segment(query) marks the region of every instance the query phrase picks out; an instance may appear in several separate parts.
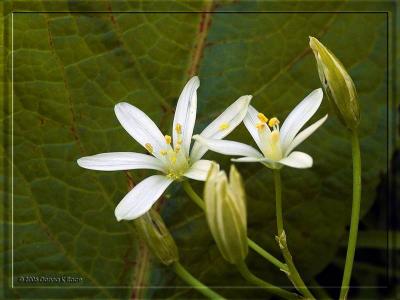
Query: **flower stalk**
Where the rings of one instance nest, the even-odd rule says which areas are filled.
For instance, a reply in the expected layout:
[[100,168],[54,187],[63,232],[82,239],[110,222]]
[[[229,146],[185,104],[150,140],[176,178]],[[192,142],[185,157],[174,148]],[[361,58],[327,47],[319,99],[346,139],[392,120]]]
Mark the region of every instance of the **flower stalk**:
[[175,262],[172,266],[177,275],[183,280],[194,288],[199,292],[210,299],[226,299],[205,285],[197,279],[190,274],[179,262]]
[[273,285],[261,279],[253,274],[248,268],[245,262],[243,262],[236,265],[238,269],[241,274],[247,281],[267,290],[271,293],[284,299],[299,299],[299,295],[295,294]]
[[350,229],[346,259],[340,295],[339,299],[342,300],[346,299],[349,288],[356,246],[358,231],[359,220],[360,216],[361,194],[361,160],[360,147],[358,135],[356,130],[351,132],[352,144],[353,173],[353,197],[351,218]]
[[315,299],[305,284],[296,268],[289,250],[287,245],[286,236],[284,229],[283,223],[282,202],[282,188],[280,170],[273,170],[274,178],[275,189],[276,203],[276,214],[278,235],[275,237],[278,243],[286,263],[288,267],[288,272],[286,272],[287,275],[292,282],[296,289],[308,299]]
[[338,118],[351,133],[353,169],[353,194],[352,209],[348,245],[345,266],[339,299],[346,299],[349,288],[356,246],[359,220],[361,196],[361,160],[359,140],[357,132],[357,128],[360,122],[360,110],[356,88],[354,83],[351,77],[341,62],[328,48],[315,38],[310,37],[310,46],[314,53],[321,82]]

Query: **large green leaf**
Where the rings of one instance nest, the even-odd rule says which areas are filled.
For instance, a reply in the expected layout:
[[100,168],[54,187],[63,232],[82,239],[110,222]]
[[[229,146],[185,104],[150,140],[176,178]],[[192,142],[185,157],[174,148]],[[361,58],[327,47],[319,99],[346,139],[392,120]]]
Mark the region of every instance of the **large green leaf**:
[[[13,16],[14,48],[14,112],[6,117],[9,123],[13,117],[14,185],[13,264],[14,286],[33,287],[17,280],[24,275],[70,276],[84,278],[79,284],[69,284],[57,289],[17,288],[11,292],[18,297],[161,297],[199,297],[196,293],[184,287],[184,283],[168,269],[156,263],[143,245],[136,240],[132,223],[115,221],[114,208],[128,190],[127,174],[120,172],[95,172],[79,168],[75,160],[82,156],[111,151],[144,151],[120,126],[113,113],[113,106],[120,101],[128,101],[146,112],[166,134],[170,132],[175,103],[184,84],[191,75],[198,73],[201,80],[196,131],[200,131],[229,104],[243,94],[254,94],[252,105],[270,116],[276,116],[283,120],[291,109],[307,94],[320,86],[313,56],[308,46],[308,35],[317,36],[340,58],[353,77],[358,89],[362,111],[361,134],[363,165],[363,213],[372,205],[380,173],[386,172],[387,96],[387,14],[355,13],[221,13],[226,10],[259,11],[270,9],[264,2],[225,2],[216,7],[209,3],[169,2],[154,4],[148,2],[62,3],[39,2],[19,4],[21,9],[99,11],[105,13],[17,13]],[[299,148],[314,157],[315,166],[308,170],[283,169],[285,227],[294,259],[306,280],[310,280],[333,260],[345,235],[351,207],[351,160],[349,140],[346,131],[332,114],[326,124]],[[223,261],[210,235],[202,212],[189,201],[177,183],[166,191],[161,206],[163,215],[178,244],[182,263],[195,275],[209,285],[245,287],[241,289],[220,289],[221,293],[232,298],[266,298],[265,292],[249,289],[234,267]],[[248,194],[249,236],[279,257],[279,250],[274,240],[275,228],[273,191],[271,172],[260,165],[237,165],[245,179]],[[284,274],[251,252],[248,261],[258,275],[276,284],[289,285]],[[251,142],[248,132],[241,125],[229,138]],[[229,168],[229,158],[208,152],[208,158],[220,161],[223,168]],[[149,175],[147,171],[130,172],[135,183]],[[184,13],[121,13],[128,10],[145,11],[180,11]],[[326,101],[315,118],[327,113]],[[339,8],[338,4],[326,4],[326,10]],[[37,282],[34,287],[58,285]],[[195,188],[201,194],[202,184]],[[213,9],[213,14],[201,13]]]

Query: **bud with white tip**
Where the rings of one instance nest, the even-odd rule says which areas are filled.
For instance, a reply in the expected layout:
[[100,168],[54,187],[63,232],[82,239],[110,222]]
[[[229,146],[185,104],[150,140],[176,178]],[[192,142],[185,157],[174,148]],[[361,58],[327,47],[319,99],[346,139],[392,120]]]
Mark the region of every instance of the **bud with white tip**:
[[310,46],[314,53],[316,60],[320,79],[324,89],[332,105],[333,109],[343,124],[348,128],[353,130],[357,128],[360,120],[360,115],[358,99],[356,89],[353,81],[343,65],[335,55],[319,41],[315,37],[310,37]]

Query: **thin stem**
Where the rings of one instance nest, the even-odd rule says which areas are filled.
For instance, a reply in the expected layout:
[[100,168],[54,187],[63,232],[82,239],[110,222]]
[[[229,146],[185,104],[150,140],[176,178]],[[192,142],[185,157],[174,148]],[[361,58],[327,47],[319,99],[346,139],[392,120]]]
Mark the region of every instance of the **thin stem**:
[[360,212],[361,196],[361,161],[360,146],[357,132],[353,130],[351,135],[352,145],[353,173],[353,197],[351,219],[349,237],[344,271],[340,295],[339,299],[346,299],[349,288],[356,246],[357,240],[358,228]]
[[250,248],[251,248],[260,255],[270,262],[283,271],[288,271],[288,266],[280,261],[268,252],[249,238],[247,238],[248,244]]
[[327,292],[324,288],[321,287],[317,281],[318,280],[313,279],[311,280],[311,284],[313,287],[314,293],[317,297],[319,299],[327,300],[331,300],[332,298]]
[[280,172],[279,170],[273,170],[274,178],[275,189],[276,207],[276,212],[277,228],[278,236],[280,236],[284,230],[283,225],[283,221],[282,200],[282,188]]
[[[256,252],[274,265],[280,269],[284,271],[288,271],[288,269],[287,265],[276,258],[248,237],[248,243],[249,247],[253,249]],[[201,209],[205,210],[205,207],[203,199],[194,191],[192,187],[188,181],[184,181],[183,183],[183,187],[185,191],[188,195]]]
[[194,202],[203,210],[205,210],[205,207],[203,199],[194,191],[192,187],[188,181],[183,181],[183,187],[185,191]]
[[220,295],[209,288],[190,274],[179,262],[175,262],[172,266],[174,270],[179,277],[198,291],[202,294],[210,299],[226,299]]
[[248,268],[245,262],[241,262],[236,265],[239,271],[246,280],[269,291],[271,293],[281,297],[285,299],[299,299],[298,295],[287,291],[283,289],[273,285],[261,279],[253,274]]
[[277,238],[279,245],[289,270],[287,274],[289,278],[298,291],[304,295],[308,299],[315,299],[315,298],[308,289],[301,277],[295,266],[291,255],[287,245],[286,239],[286,235],[284,229],[283,223],[282,202],[282,189],[280,171],[276,169],[274,171],[273,169],[275,187],[276,203],[276,214],[278,235]]

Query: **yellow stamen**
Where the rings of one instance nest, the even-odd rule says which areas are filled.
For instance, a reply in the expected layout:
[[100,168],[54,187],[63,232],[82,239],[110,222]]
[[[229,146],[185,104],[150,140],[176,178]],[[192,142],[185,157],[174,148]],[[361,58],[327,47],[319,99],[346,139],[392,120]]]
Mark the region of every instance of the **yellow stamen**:
[[256,123],[256,128],[259,130],[265,129],[264,128],[266,124],[265,123],[261,123],[261,122],[257,124]]
[[176,163],[177,159],[176,155],[172,155],[170,158],[171,163],[174,164]]
[[183,142],[181,137],[179,137],[177,143],[179,145],[183,143],[181,142]]
[[230,126],[230,124],[225,122],[221,123],[219,126],[219,130],[222,131],[229,128]]
[[167,144],[171,144],[171,136],[167,135],[165,135],[165,140]]
[[164,156],[168,153],[167,152],[166,150],[160,150],[160,154]]
[[271,133],[270,138],[271,136],[271,140],[273,143],[277,143],[279,141],[279,137],[280,137],[279,131],[275,130]]
[[271,127],[273,127],[280,124],[280,121],[275,117],[274,117],[270,119],[268,125]]
[[262,123],[266,123],[268,120],[268,119],[264,114],[260,112],[257,116],[258,118]]
[[182,128],[181,124],[177,123],[175,127],[176,132],[179,134],[183,133],[182,132]]
[[175,147],[175,152],[179,153],[178,152],[180,151],[181,147],[179,144],[176,144]]
[[145,146],[145,147],[150,154],[154,153],[153,152],[153,148],[151,144],[150,143],[146,143]]

